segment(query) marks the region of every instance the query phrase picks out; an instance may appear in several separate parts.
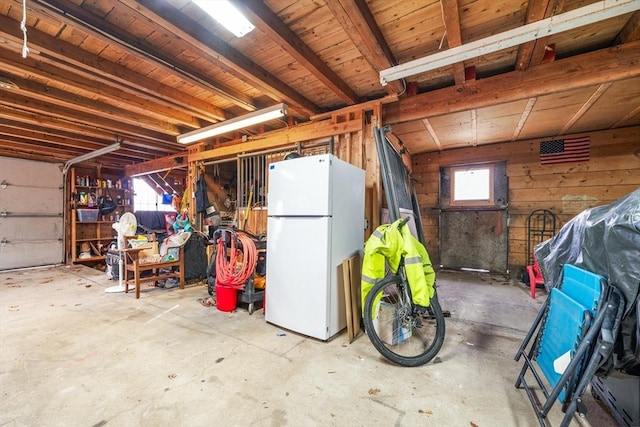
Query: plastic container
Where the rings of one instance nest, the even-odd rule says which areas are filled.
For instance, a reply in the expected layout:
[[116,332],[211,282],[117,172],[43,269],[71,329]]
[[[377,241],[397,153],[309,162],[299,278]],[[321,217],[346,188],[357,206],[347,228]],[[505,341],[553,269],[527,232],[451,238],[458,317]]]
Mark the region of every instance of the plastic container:
[[79,222],[96,222],[98,219],[99,210],[97,209],[77,209],[77,218]]
[[234,288],[216,284],[215,288],[216,290],[216,304],[217,308],[221,311],[230,312],[235,310],[237,306],[237,296],[238,290]]

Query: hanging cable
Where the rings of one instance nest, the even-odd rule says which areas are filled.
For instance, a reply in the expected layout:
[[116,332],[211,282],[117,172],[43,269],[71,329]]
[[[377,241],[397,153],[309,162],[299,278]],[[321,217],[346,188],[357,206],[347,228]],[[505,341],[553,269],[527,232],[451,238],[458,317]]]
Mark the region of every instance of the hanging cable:
[[26,11],[26,0],[23,0],[23,17],[20,26],[20,28],[23,33],[23,41],[22,54],[22,58],[26,58],[28,54],[29,50],[28,46],[27,45],[27,37],[26,18],[27,20]]
[[[254,242],[249,236],[238,231],[236,235],[232,237],[228,255],[224,237],[220,237],[217,241],[216,260],[216,285],[232,287],[242,291],[246,282],[254,272],[257,262],[257,250]],[[236,241],[241,242],[242,250],[238,249]]]

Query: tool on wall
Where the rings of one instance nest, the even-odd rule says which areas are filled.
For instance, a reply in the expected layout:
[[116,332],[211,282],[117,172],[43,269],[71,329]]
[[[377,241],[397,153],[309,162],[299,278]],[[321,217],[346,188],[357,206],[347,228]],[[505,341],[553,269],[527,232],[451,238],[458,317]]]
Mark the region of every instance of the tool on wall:
[[243,224],[242,229],[245,230],[247,225],[248,220],[250,215],[250,211],[253,195],[254,190],[254,186],[255,185],[251,184],[248,199],[247,206],[245,211]]

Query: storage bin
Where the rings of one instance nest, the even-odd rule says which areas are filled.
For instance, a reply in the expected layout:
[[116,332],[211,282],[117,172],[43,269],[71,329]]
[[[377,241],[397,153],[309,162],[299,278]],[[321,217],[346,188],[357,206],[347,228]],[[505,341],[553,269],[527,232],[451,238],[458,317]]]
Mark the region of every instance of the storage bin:
[[96,222],[98,219],[99,210],[97,209],[77,209],[77,218],[79,222]]

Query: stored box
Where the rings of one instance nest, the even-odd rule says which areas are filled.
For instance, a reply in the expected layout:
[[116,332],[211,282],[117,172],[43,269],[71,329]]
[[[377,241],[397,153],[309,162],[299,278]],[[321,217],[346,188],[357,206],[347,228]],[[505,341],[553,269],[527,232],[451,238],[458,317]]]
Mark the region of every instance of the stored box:
[[99,210],[97,209],[77,209],[77,218],[79,222],[96,222],[98,219]]
[[594,376],[591,382],[592,394],[604,402],[617,422],[619,426],[636,426],[640,425],[640,411],[638,404],[640,393],[640,377],[620,374],[616,374],[621,377],[611,376],[604,378]]

